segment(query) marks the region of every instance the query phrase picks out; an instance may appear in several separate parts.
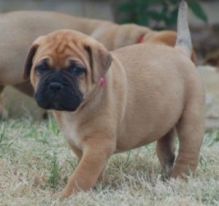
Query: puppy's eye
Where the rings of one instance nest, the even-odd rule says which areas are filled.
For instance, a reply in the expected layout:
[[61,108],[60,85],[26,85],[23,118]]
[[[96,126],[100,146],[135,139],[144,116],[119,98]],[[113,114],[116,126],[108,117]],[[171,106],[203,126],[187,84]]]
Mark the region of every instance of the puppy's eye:
[[49,69],[47,64],[45,63],[43,63],[36,66],[36,72],[40,74],[43,74],[49,70],[47,69]]
[[69,70],[71,73],[72,74],[75,76],[77,76],[77,77],[85,74],[86,73],[86,69],[85,68],[74,66],[76,67],[71,67]]

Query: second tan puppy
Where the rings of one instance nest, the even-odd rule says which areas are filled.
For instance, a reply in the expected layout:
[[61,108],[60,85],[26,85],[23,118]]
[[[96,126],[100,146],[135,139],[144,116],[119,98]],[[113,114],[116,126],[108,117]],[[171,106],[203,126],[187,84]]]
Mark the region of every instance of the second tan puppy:
[[[104,169],[110,156],[115,153],[129,150],[152,142],[157,140],[157,154],[163,169],[170,168],[170,177],[179,177],[191,171],[195,171],[198,163],[200,147],[202,142],[204,129],[204,93],[198,73],[194,65],[190,60],[191,50],[191,43],[186,16],[186,5],[184,1],[180,6],[178,35],[176,47],[172,48],[164,45],[147,43],[123,48],[110,53],[100,43],[81,33],[68,30],[57,31],[41,37],[34,42],[27,59],[25,71],[25,77],[30,79],[35,91],[35,97],[39,105],[43,108],[53,110],[58,123],[63,131],[68,142],[80,161],[73,175],[69,178],[68,183],[62,194],[64,198],[81,190],[87,191],[94,186]],[[179,138],[179,149],[177,158],[175,159],[173,138],[176,130]]]

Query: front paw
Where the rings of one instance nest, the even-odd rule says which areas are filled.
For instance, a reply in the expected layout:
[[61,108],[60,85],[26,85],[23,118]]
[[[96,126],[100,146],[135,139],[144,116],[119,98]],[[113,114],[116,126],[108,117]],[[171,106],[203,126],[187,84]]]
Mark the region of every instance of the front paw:
[[77,190],[74,188],[64,188],[63,191],[60,192],[56,194],[60,195],[59,196],[59,198],[64,199],[62,198],[67,198],[71,196],[71,197],[77,194]]
[[75,193],[74,194],[73,190],[64,189],[63,191],[57,192],[52,195],[53,197],[53,198],[62,200],[63,199],[67,198],[74,195]]

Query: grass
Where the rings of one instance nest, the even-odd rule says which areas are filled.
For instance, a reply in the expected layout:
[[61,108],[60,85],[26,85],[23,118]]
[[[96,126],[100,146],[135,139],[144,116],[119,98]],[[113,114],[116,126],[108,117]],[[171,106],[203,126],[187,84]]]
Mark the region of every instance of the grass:
[[187,183],[177,180],[162,181],[160,166],[157,160],[153,144],[128,152],[116,155],[111,158],[109,162],[103,182],[98,184],[93,190],[87,193],[80,193],[75,197],[62,201],[54,197],[54,193],[60,191],[67,182],[67,178],[71,175],[77,164],[77,159],[69,148],[53,119],[43,122],[35,122],[28,118],[14,120],[10,119],[0,123],[0,206],[11,206],[15,205],[24,206],[66,206],[70,205],[79,206],[138,206],[154,205],[159,206],[170,206],[180,205],[184,206],[203,205],[219,205],[219,131],[214,131],[206,133],[204,143],[202,148],[200,162],[196,177],[190,177]]

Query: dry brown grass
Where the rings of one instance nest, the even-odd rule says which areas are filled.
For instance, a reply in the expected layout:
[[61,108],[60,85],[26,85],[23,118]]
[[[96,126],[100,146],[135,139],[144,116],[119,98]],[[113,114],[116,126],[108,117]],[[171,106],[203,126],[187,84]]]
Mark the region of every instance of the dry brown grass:
[[26,118],[1,122],[0,127],[0,206],[33,206],[38,205],[42,206],[51,205],[62,206],[66,205],[85,206],[136,206],[155,205],[159,206],[194,205],[219,205],[219,133],[216,131],[207,134],[202,149],[200,162],[196,177],[190,177],[188,182],[172,180],[164,182],[161,177],[160,168],[155,152],[153,144],[125,153],[115,155],[110,159],[103,182],[98,184],[94,190],[87,193],[81,193],[75,197],[62,201],[54,197],[54,193],[61,190],[64,186],[68,177],[77,165],[77,161],[75,157],[71,152],[53,120],[46,122],[33,122],[31,119]]

